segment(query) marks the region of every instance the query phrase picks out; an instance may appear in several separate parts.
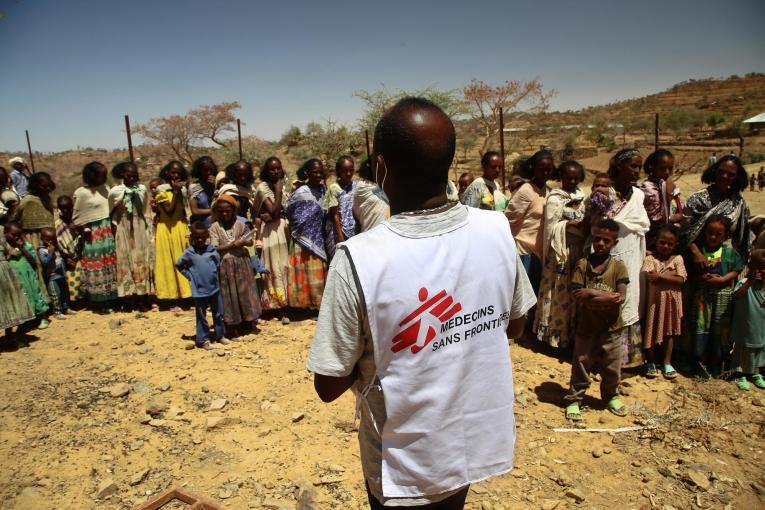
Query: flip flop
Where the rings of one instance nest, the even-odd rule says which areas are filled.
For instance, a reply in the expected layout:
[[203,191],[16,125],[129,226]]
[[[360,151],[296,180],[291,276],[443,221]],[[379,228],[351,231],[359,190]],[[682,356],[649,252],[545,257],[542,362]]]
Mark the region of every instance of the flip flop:
[[749,383],[744,376],[735,380],[735,383],[739,389],[744,391],[748,391],[752,388],[751,387]]
[[574,403],[566,407],[565,414],[566,419],[576,422],[580,421],[583,419],[580,408],[578,403]]
[[765,378],[760,374],[756,374],[752,376],[752,382],[757,388],[761,389],[765,389]]
[[668,365],[664,365],[664,369],[663,374],[664,378],[670,380],[674,379],[677,377],[677,373],[673,367],[671,366],[673,365],[666,364]]
[[617,416],[623,417],[627,415],[628,413],[627,407],[617,398],[615,397],[609,401],[607,405],[607,409],[613,414]]
[[658,372],[654,363],[648,363],[646,366],[646,377],[652,379],[657,377],[658,376]]

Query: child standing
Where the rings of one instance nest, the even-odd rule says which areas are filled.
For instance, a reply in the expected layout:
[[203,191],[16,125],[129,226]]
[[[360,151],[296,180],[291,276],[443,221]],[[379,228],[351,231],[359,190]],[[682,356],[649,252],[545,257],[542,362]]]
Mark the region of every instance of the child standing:
[[230,338],[236,338],[239,334],[239,328],[242,323],[251,323],[254,329],[261,312],[260,302],[256,294],[256,287],[251,266],[250,256],[244,247],[253,244],[253,232],[236,217],[238,202],[232,195],[221,194],[213,205],[213,212],[216,220],[210,228],[211,244],[218,249],[221,255],[220,277],[223,302],[223,316]]
[[23,231],[19,225],[11,222],[5,225],[5,237],[10,249],[8,255],[9,263],[19,282],[32,310],[37,318],[41,318],[37,329],[44,329],[49,326],[48,317],[49,307],[42,289],[43,285],[38,269],[38,261],[33,245],[25,240]]
[[112,187],[108,196],[110,214],[115,232],[117,272],[117,293],[120,298],[133,298],[140,302],[139,306],[145,309],[148,307],[148,296],[154,293],[152,244],[151,239],[151,224],[146,215],[149,207],[147,188],[139,182],[138,166],[131,162],[121,162],[112,169],[112,176],[122,180],[122,184]]
[[[167,184],[159,186],[156,201],[159,219],[156,225],[155,244],[155,268],[154,272],[157,298],[161,300],[176,300],[191,297],[191,291],[190,284],[176,268],[175,263],[187,248],[189,231],[185,216],[183,189],[188,178],[188,173],[184,166],[178,161],[171,161],[160,171],[160,176]],[[179,308],[175,306],[174,311],[179,312]]]
[[213,340],[225,344],[229,343],[224,337],[223,302],[220,290],[218,273],[220,266],[220,256],[213,246],[208,244],[210,235],[207,227],[203,221],[197,221],[192,224],[190,232],[190,239],[191,247],[186,249],[176,264],[179,271],[190,280],[196,311],[196,347],[210,350],[214,349],[209,339],[209,326],[206,319],[207,308],[210,307],[213,319],[214,335]]
[[658,374],[655,363],[655,351],[657,346],[664,346],[663,362],[663,374],[666,379],[675,379],[677,374],[671,363],[674,341],[682,332],[683,307],[681,286],[688,279],[682,256],[675,253],[679,242],[679,230],[671,225],[664,225],[656,230],[655,247],[653,252],[647,254],[642,269],[646,282],[646,313],[644,335],[644,345],[647,359],[646,376],[654,379]]
[[40,231],[41,245],[38,249],[38,254],[46,286],[56,318],[60,319],[64,318],[64,314],[74,313],[70,309],[69,289],[66,279],[66,266],[57,242],[56,233],[54,229],[50,228],[44,228]]
[[735,286],[734,297],[733,325],[731,331],[731,336],[734,340],[733,366],[742,374],[736,381],[737,386],[741,389],[746,391],[750,389],[748,377],[758,389],[765,389],[765,379],[759,370],[765,365],[765,249],[752,251],[750,258],[748,275]]
[[[648,176],[641,186],[644,196],[644,204],[650,223],[650,228],[646,236],[647,248],[652,251],[659,227],[668,223],[674,224],[682,221],[682,202],[680,198],[680,189],[671,181],[671,177],[674,165],[674,157],[670,151],[664,149],[660,149],[647,156],[644,165],[644,169]],[[672,208],[674,203],[674,213]]]
[[621,319],[621,307],[626,298],[629,281],[628,270],[623,262],[610,256],[610,251],[617,243],[619,225],[612,219],[602,219],[591,228],[592,254],[580,260],[573,272],[570,286],[575,301],[578,305],[577,325],[573,355],[570,388],[565,400],[569,403],[565,412],[566,418],[573,421],[582,421],[580,404],[590,384],[590,372],[599,373],[602,378],[600,387],[602,399],[610,412],[618,416],[626,416],[627,408],[618,398],[625,334],[629,328],[624,326]]
[[693,352],[700,376],[705,379],[721,374],[727,359],[724,353],[729,352],[733,289],[736,278],[743,269],[743,263],[740,256],[732,246],[723,244],[729,235],[731,223],[726,216],[715,214],[708,218],[704,226],[703,236],[697,237],[696,244],[708,263],[705,273],[696,275],[692,305],[692,322]]
[[21,298],[24,292],[20,283],[8,260],[7,255],[12,249],[6,243],[3,227],[0,224],[0,331],[4,330],[6,335],[9,336],[12,328],[35,318],[35,315],[27,299]]
[[70,196],[60,195],[57,200],[57,206],[58,210],[54,217],[54,222],[58,247],[64,258],[67,270],[66,275],[66,279],[70,302],[80,300],[81,264],[79,260],[82,252],[82,246],[83,240],[79,232],[73,224],[73,201]]

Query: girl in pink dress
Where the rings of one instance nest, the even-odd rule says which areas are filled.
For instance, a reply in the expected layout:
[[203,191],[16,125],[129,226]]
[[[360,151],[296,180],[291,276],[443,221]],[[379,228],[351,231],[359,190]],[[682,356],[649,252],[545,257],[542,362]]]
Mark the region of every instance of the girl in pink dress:
[[679,240],[679,231],[673,225],[665,225],[657,229],[654,251],[647,253],[642,269],[646,284],[646,315],[643,342],[647,357],[646,376],[654,379],[658,374],[655,361],[656,346],[663,346],[663,376],[668,379],[674,379],[677,374],[670,362],[675,338],[681,334],[683,311],[681,287],[687,278],[682,256],[675,253]]

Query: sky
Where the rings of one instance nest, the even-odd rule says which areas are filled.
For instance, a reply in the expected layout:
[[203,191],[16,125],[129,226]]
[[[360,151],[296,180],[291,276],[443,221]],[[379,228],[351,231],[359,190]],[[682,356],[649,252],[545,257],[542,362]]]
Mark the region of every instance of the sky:
[[447,90],[460,88],[474,78],[498,85],[508,79],[540,79],[546,87],[559,91],[550,104],[553,110],[573,109],[656,93],[684,80],[765,71],[765,3],[761,0],[639,0],[551,0],[532,2],[501,0],[274,1],[242,0],[70,0],[66,1],[0,0],[0,150],[26,150],[24,130],[29,129],[34,150],[49,152],[84,146],[113,148],[126,146],[123,115],[129,114],[134,124],[156,117],[185,112],[199,105],[239,100],[243,134],[276,140],[289,126],[330,119],[353,126],[362,113],[363,102],[352,94],[358,90],[418,90],[431,86]]

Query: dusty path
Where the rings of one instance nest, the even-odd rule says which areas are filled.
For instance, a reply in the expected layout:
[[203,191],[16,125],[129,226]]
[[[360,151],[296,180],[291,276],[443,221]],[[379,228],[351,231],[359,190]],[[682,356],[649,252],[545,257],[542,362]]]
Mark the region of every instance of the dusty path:
[[[317,401],[304,363],[314,324],[310,319],[286,326],[270,321],[258,335],[214,353],[185,349],[194,330],[193,313],[149,312],[144,319],[125,313],[105,317],[82,311],[77,316],[54,322],[26,347],[0,352],[0,427],[0,492],[2,509],[127,509],[175,483],[234,508],[292,508],[313,498],[315,508],[365,508],[365,503],[350,395],[329,406]],[[742,393],[723,381],[701,384],[682,377],[675,383],[631,377],[625,382],[626,400],[634,412],[627,418],[617,418],[600,409],[594,398],[586,412],[587,426],[603,428],[655,424],[656,430],[621,433],[555,433],[553,427],[567,427],[558,402],[568,379],[569,364],[525,346],[512,346],[518,406],[517,468],[510,474],[473,487],[467,508],[498,510],[504,508],[757,508],[765,505],[765,473],[762,447],[765,436],[765,392]]]

